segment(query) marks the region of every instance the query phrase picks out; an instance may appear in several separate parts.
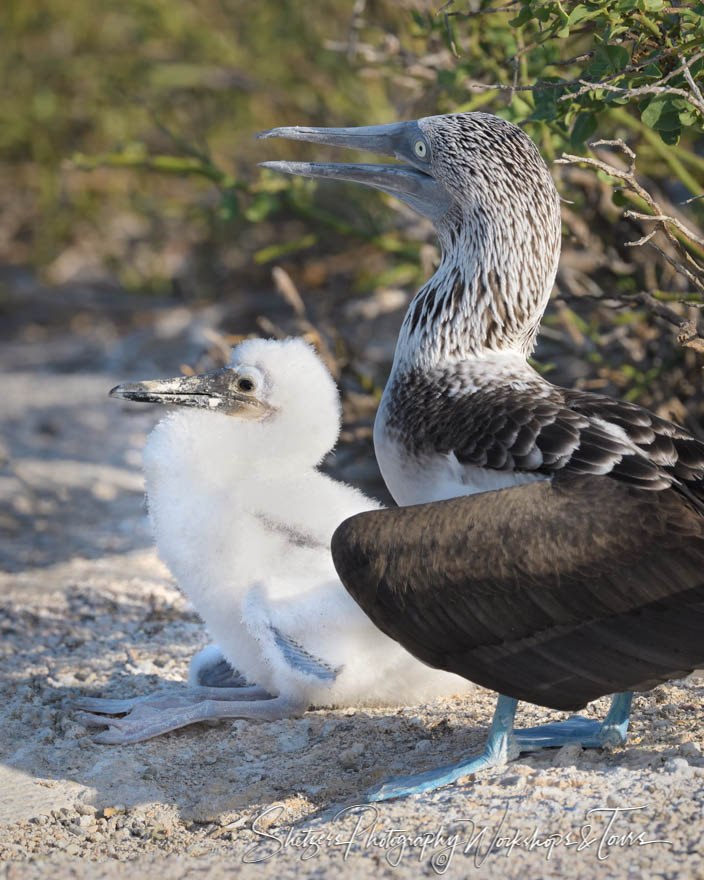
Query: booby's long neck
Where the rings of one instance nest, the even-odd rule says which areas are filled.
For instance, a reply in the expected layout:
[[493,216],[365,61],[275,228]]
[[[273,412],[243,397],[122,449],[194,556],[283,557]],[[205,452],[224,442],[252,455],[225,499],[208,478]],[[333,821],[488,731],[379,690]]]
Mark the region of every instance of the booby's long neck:
[[[449,217],[438,229],[443,255],[438,270],[411,302],[399,336],[392,370],[383,395],[374,425],[375,452],[387,486],[398,504],[414,504],[512,485],[522,478],[488,475],[475,469],[471,480],[459,465],[454,466],[444,439],[452,408],[447,401],[470,396],[481,389],[520,382],[527,387],[540,379],[527,362],[555,279],[560,247],[559,201],[554,188],[547,188],[546,198],[531,205],[521,192],[509,206],[499,198],[483,207],[477,199],[456,217]],[[465,408],[463,418],[471,417],[471,410]]]
[[539,325],[553,286],[560,252],[559,204],[537,202],[525,211],[505,210],[502,204],[474,205],[448,218],[437,228],[443,255],[438,269],[411,302],[402,326],[396,350],[394,373],[416,367],[428,369],[443,363],[452,363],[492,353],[511,352],[526,358],[532,352]]

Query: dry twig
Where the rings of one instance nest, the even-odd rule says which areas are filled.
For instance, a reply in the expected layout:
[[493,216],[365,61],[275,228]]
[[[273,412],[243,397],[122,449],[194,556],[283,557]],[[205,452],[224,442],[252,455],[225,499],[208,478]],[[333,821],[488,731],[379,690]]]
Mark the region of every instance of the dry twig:
[[[704,294],[704,263],[692,254],[685,242],[689,242],[696,250],[696,245],[704,245],[704,238],[690,229],[680,220],[664,212],[658,203],[636,178],[636,154],[624,141],[618,139],[594,141],[589,147],[608,146],[617,148],[627,157],[628,167],[624,169],[610,164],[598,158],[564,154],[555,164],[587,164],[623,182],[622,189],[635,195],[645,203],[652,213],[629,210],[624,212],[624,217],[641,222],[651,222],[657,225],[638,239],[624,243],[630,247],[650,246],[677,272],[686,278],[700,294]],[[628,294],[611,292],[608,299],[615,300],[621,305],[641,305],[653,314],[679,328],[678,343],[704,354],[704,340],[699,333],[696,321],[688,319],[684,320],[682,315],[648,293]],[[676,256],[667,253],[652,240],[658,232],[663,232]],[[683,302],[686,305],[700,305]]]

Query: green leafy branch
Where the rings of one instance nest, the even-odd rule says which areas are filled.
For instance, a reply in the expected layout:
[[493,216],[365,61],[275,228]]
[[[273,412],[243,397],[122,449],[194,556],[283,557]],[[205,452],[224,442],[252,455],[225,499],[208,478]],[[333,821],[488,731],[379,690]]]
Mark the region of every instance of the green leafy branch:
[[[581,148],[596,131],[601,119],[623,104],[633,108],[636,116],[669,145],[677,144],[684,130],[701,124],[704,119],[704,51],[704,3],[669,6],[662,0],[546,0],[518,0],[510,3],[463,12],[452,9],[454,3],[445,4],[436,18],[417,16],[417,23],[431,33],[442,35],[456,57],[454,78],[441,71],[439,81],[476,92],[495,91],[508,95],[508,116],[520,125],[544,124],[573,148]],[[489,54],[478,70],[473,54],[478,48]],[[478,16],[491,16],[491,23],[478,29]],[[482,34],[492,35],[492,44],[482,39]]]

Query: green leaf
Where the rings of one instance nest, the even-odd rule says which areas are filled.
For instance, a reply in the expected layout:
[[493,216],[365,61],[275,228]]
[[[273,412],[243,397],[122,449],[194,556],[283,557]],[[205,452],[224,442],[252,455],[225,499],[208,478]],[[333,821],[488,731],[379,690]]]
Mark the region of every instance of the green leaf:
[[630,54],[623,46],[615,45],[607,45],[601,48],[603,48],[609,60],[611,68],[614,72],[620,70],[630,63]]
[[666,95],[659,95],[650,100],[646,107],[641,111],[641,121],[649,127],[659,131],[674,131],[681,129],[681,123],[679,117],[679,112],[671,97]]
[[681,133],[681,127],[676,129],[668,130],[660,130],[659,133],[661,138],[666,144],[671,145],[677,145],[679,141]]
[[568,17],[568,22],[571,26],[582,21],[590,14],[591,10],[584,4],[578,4],[570,13]]
[[587,68],[585,72],[584,78],[592,80],[601,80],[608,74],[612,72],[611,62],[608,54],[604,46],[599,46],[596,50],[594,57],[592,61]]
[[597,118],[595,113],[583,112],[577,117],[570,136],[570,142],[574,148],[578,148],[582,147],[587,139],[593,135],[597,128]]
[[237,218],[240,212],[239,202],[236,193],[231,190],[223,192],[220,206],[219,215],[222,220],[227,221],[231,221]]
[[513,27],[519,27],[525,24],[533,18],[533,12],[529,4],[524,6],[516,17],[509,21],[509,25]]
[[618,189],[612,192],[612,200],[614,204],[620,207],[627,205],[629,202],[622,190]]
[[291,254],[310,247],[316,244],[317,239],[314,234],[308,234],[291,241],[265,247],[255,252],[254,257],[255,264],[262,264]]
[[613,185],[616,179],[610,175],[606,172],[600,169],[597,172],[597,178],[603,182]]
[[537,81],[536,86],[539,87],[533,89],[532,93],[535,103],[535,108],[530,118],[534,120],[541,120],[548,121],[556,119],[558,115],[558,105],[557,100],[564,93],[564,88],[539,88],[541,86],[547,83],[558,83],[562,81],[559,77],[547,77]]
[[258,223],[265,219],[278,205],[278,201],[274,196],[267,192],[260,192],[255,197],[244,213],[245,218],[252,223]]
[[441,70],[443,69],[437,71],[437,82],[440,87],[445,90],[449,90],[453,88],[457,81],[457,76],[458,72],[457,69],[451,70]]
[[601,8],[590,8],[584,4],[580,3],[571,11],[568,17],[568,22],[570,26],[599,17],[604,14],[604,10]]
[[654,36],[659,39],[661,36],[660,23],[656,21],[653,21],[646,15],[638,13],[633,17],[644,26],[649,29]]
[[664,6],[663,0],[644,0],[644,4],[645,10],[653,12],[661,10]]
[[658,79],[662,77],[663,73],[660,67],[655,63],[651,63],[642,71],[642,75]]
[[687,126],[694,125],[700,117],[695,110],[691,106],[679,111],[679,119],[683,126]]

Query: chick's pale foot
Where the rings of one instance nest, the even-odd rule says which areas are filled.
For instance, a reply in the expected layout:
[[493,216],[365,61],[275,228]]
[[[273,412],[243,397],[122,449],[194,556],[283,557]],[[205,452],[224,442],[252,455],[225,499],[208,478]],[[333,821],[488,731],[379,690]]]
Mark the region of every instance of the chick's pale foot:
[[259,699],[223,699],[184,697],[179,704],[171,697],[167,698],[170,702],[166,706],[160,700],[153,704],[143,701],[121,719],[84,712],[78,714],[77,720],[89,727],[105,727],[105,730],[93,736],[93,742],[105,744],[127,744],[140,742],[170,731],[202,721],[226,719],[242,719],[272,721],[299,716],[306,710],[307,705],[286,697],[279,696]]
[[198,703],[208,699],[227,701],[244,700],[266,700],[272,698],[272,694],[259,687],[201,687],[197,686],[173,691],[163,691],[131,698],[123,698],[81,697],[74,701],[74,707],[86,712],[109,715],[132,714],[145,707],[154,710],[177,708]]

